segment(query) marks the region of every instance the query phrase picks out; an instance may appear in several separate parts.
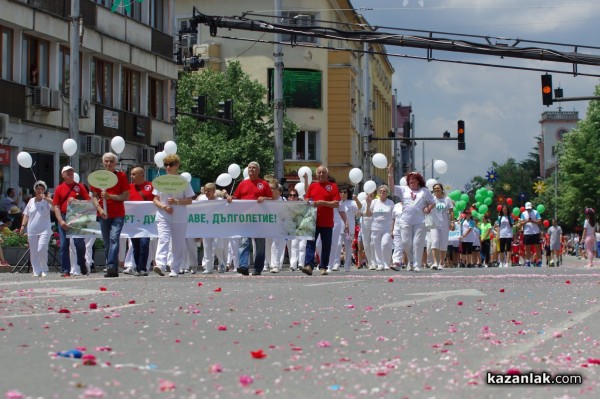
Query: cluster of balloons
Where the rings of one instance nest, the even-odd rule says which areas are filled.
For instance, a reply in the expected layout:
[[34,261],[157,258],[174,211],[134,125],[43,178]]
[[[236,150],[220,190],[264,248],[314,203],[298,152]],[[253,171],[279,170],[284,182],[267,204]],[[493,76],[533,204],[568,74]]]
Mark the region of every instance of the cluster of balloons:
[[177,145],[175,142],[171,141],[167,141],[164,145],[163,151],[156,153],[154,157],[154,161],[158,168],[160,168],[164,167],[164,159],[167,155],[176,154],[177,150]]
[[[228,172],[220,174],[217,178],[215,182],[218,186],[225,187],[231,185],[232,181],[238,178],[241,172],[241,167],[237,164],[234,163],[228,166]],[[246,169],[246,177],[247,179],[247,167]]]

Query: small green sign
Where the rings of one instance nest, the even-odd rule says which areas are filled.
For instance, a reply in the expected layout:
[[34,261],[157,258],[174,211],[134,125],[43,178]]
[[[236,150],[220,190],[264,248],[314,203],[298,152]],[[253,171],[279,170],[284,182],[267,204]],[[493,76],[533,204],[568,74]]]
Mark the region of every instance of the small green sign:
[[118,183],[118,179],[115,173],[105,170],[99,170],[91,173],[88,177],[88,183],[92,186],[101,190],[105,190],[114,186]]
[[186,190],[188,183],[184,178],[179,175],[163,175],[155,178],[152,182],[153,185],[156,190],[168,194],[175,194],[180,193]]

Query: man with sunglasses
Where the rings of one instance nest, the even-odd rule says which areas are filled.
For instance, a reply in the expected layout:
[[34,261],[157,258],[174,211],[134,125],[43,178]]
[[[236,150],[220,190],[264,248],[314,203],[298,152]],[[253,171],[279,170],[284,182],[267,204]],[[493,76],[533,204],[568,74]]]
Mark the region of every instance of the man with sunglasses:
[[[273,200],[273,193],[268,182],[259,178],[260,166],[258,163],[253,161],[248,164],[248,179],[242,181],[232,195],[227,196],[227,202],[230,203],[234,199],[247,200],[254,200],[261,204],[264,200]],[[242,238],[239,250],[239,263],[240,267],[237,268],[237,272],[243,275],[249,275],[249,254],[252,238],[248,237]],[[265,258],[265,238],[254,238],[255,248],[254,270],[253,275],[261,275],[264,268]]]

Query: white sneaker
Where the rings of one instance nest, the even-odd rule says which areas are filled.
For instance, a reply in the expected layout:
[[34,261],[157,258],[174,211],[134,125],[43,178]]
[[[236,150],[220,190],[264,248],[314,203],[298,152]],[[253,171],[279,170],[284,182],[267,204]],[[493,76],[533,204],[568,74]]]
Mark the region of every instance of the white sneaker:
[[372,265],[369,265],[369,270],[376,270],[377,268],[374,264],[370,264]]
[[177,272],[171,271],[168,276],[170,277],[174,277],[177,278],[179,274]]
[[196,274],[196,269],[194,268],[190,268],[189,271],[190,274]]
[[270,269],[270,273],[279,273],[279,269],[276,267],[274,267]]
[[40,275],[39,274],[34,272],[33,275],[33,277],[39,277]]
[[72,271],[71,276],[81,276],[81,273],[77,272],[73,272]]
[[129,267],[127,268],[123,271],[124,274],[133,275],[135,274],[135,270],[133,268]]
[[334,271],[338,271],[340,266],[336,264],[332,267],[332,269],[330,270]]
[[291,267],[290,265],[290,271],[294,272],[298,270],[298,268],[296,267]]
[[212,274],[213,272],[212,270],[206,269],[201,273],[204,274]]
[[413,266],[409,263],[406,268],[407,271],[413,271]]
[[444,269],[443,265],[439,264],[437,266],[437,270],[439,271]]
[[422,269],[418,266],[416,266],[412,269],[416,272],[420,272],[421,270]]
[[438,270],[438,265],[437,263],[433,263],[431,266],[431,269],[434,270]]
[[376,270],[379,271],[383,271],[384,269],[382,265],[379,265]]
[[47,277],[47,274],[45,272],[41,272],[41,277]]

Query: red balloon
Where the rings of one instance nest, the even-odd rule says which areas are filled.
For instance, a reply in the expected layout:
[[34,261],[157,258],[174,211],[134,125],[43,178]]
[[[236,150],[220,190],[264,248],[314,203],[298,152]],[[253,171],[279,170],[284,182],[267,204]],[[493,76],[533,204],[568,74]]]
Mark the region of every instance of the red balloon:
[[512,205],[513,201],[511,198],[508,198],[506,201],[506,203],[510,206]]
[[544,220],[543,223],[544,227],[548,228],[550,224],[550,222],[548,220]]
[[497,207],[497,211],[500,212],[502,211],[502,207],[504,207],[502,205],[498,205]]
[[520,207],[520,211],[522,214],[525,210],[525,207]]

